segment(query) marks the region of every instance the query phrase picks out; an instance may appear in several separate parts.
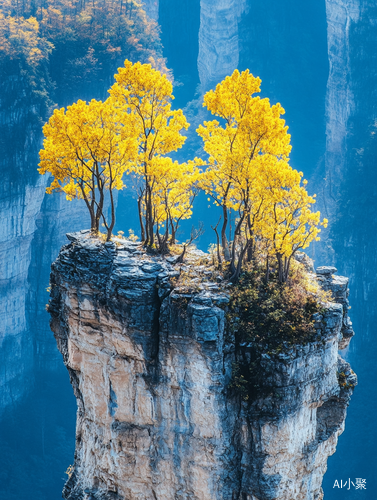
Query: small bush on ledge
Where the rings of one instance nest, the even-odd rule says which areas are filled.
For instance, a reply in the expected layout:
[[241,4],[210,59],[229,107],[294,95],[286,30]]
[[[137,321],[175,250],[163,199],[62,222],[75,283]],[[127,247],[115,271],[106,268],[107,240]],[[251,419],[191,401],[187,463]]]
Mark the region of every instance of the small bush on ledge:
[[277,274],[278,270],[272,270],[267,281],[264,266],[255,264],[246,267],[237,284],[232,287],[230,304],[227,316],[228,330],[228,340],[234,344],[236,361],[234,365],[232,380],[230,387],[232,393],[240,395],[243,400],[250,402],[259,396],[266,395],[268,390],[261,367],[262,357],[273,357],[288,351],[295,345],[303,345],[321,339],[314,326],[313,314],[323,312],[323,303],[331,300],[330,294],[323,291],[306,270],[303,265],[295,261],[292,266],[289,279],[286,283],[280,283]]
[[315,333],[313,315],[322,309],[318,299],[312,292],[308,291],[307,286],[305,272],[300,265],[296,265],[289,282],[285,284],[280,284],[273,272],[268,282],[266,282],[264,269],[260,266],[251,266],[242,274],[238,283],[233,287],[230,318],[233,323],[236,316],[238,342],[256,342],[262,345],[268,344],[273,349],[280,349],[282,341],[291,344],[310,341]]

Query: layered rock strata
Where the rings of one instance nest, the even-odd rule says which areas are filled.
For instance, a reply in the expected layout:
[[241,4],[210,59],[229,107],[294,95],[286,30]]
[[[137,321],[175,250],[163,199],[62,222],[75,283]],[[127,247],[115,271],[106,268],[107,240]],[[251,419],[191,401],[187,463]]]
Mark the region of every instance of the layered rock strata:
[[172,285],[182,269],[173,258],[151,257],[141,251],[136,243],[121,241],[102,243],[83,232],[68,235],[70,243],[64,247],[52,267],[50,304],[51,326],[69,373],[78,404],[75,463],[63,494],[65,500],[176,500],[297,500],[322,499],[321,484],[328,456],[335,452],[338,436],[343,431],[347,405],[356,379],[348,364],[338,357],[339,343],[350,337],[351,326],[348,319],[348,279],[333,276],[334,268],[318,269],[325,288],[334,290],[335,301],[314,318],[320,340],[285,350],[273,356],[265,353],[260,367],[269,392],[247,403],[229,390],[235,358],[234,344],[227,328],[226,318],[229,296],[224,282],[211,281],[211,273],[203,263],[205,254],[190,255],[183,269],[194,268],[198,278],[195,292],[189,293]]

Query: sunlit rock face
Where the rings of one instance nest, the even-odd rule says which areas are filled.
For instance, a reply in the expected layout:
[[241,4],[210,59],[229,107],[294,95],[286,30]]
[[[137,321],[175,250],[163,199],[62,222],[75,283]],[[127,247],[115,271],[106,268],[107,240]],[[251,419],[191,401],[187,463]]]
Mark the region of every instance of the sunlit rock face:
[[[235,358],[234,344],[227,328],[226,315],[229,299],[226,288],[208,280],[192,295],[171,287],[170,278],[179,275],[180,267],[174,260],[147,256],[132,242],[102,243],[84,233],[69,234],[70,244],[63,247],[52,269],[50,306],[51,326],[69,373],[78,404],[74,470],[62,494],[66,500],[93,499],[138,499],[263,500],[322,499],[321,484],[328,456],[334,453],[339,434],[343,431],[346,409],[356,378],[348,364],[338,357],[339,342],[347,342],[353,333],[348,317],[348,279],[334,276],[335,268],[319,268],[318,275],[324,287],[333,290],[336,302],[331,304],[322,315],[317,313],[315,326],[321,333],[321,341],[294,347],[275,357],[265,354],[260,368],[270,390],[248,404],[229,390]],[[191,266],[202,272],[192,260]]]
[[238,67],[239,59],[239,49],[238,26],[240,18],[246,7],[246,0],[201,0],[200,26],[199,35],[199,47],[198,66],[200,81],[204,90],[210,85],[219,82],[226,76],[232,74],[234,70]]

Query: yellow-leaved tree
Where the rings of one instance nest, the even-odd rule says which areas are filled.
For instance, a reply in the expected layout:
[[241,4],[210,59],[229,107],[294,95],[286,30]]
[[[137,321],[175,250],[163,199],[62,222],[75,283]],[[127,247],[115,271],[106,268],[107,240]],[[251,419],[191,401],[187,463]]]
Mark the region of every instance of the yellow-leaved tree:
[[[307,247],[312,240],[319,236],[320,212],[313,213],[310,208],[315,201],[301,184],[302,175],[290,167],[288,162],[291,149],[288,128],[281,116],[285,112],[280,104],[271,105],[268,99],[253,95],[260,92],[260,79],[255,77],[247,70],[241,73],[237,70],[204,96],[204,106],[221,119],[206,122],[197,129],[204,142],[204,148],[208,155],[208,167],[200,182],[201,186],[217,205],[222,207],[223,219],[221,234],[221,243],[225,259],[230,262],[230,276],[233,281],[238,280],[243,262],[253,260],[257,252],[265,254],[268,275],[271,254],[277,258],[279,280],[283,282],[287,280],[291,259],[296,251]],[[230,249],[226,234],[229,211],[234,211],[237,217]]]
[[[271,105],[267,98],[263,99],[253,94],[259,93],[261,80],[255,77],[247,70],[241,73],[236,69],[232,76],[226,77],[224,81],[217,85],[216,89],[207,93],[204,97],[204,105],[213,114],[221,119],[221,123],[217,120],[205,122],[197,129],[204,142],[204,149],[209,156],[207,169],[201,185],[208,195],[212,197],[217,205],[222,206],[223,220],[221,232],[221,241],[225,259],[230,260],[231,272],[236,274],[236,248],[241,232],[242,225],[246,224],[249,237],[241,252],[241,262],[246,251],[251,256],[253,237],[253,210],[258,210],[253,195],[255,172],[258,168],[258,163],[266,154],[285,159],[291,151],[289,130],[280,116],[285,113],[280,104]],[[226,236],[229,209],[236,210],[240,216],[236,228],[232,248],[230,253]]]
[[[115,76],[116,82],[110,89],[111,98],[119,110],[125,117],[132,115],[135,119],[138,133],[137,137],[138,155],[132,171],[135,175],[138,200],[139,217],[141,229],[141,240],[149,247],[155,247],[155,236],[158,232],[157,241],[161,244],[159,230],[162,223],[172,228],[174,240],[175,231],[173,225],[174,220],[181,220],[184,216],[173,215],[173,210],[179,210],[177,204],[186,207],[191,207],[192,191],[183,180],[184,175],[191,175],[190,185],[194,185],[200,172],[192,164],[188,172],[188,164],[180,165],[167,157],[168,154],[181,148],[187,138],[180,132],[190,127],[181,110],[172,110],[173,88],[167,77],[147,64],[138,63],[134,64],[126,60],[124,67],[120,68]],[[173,174],[177,180],[173,188],[171,180]],[[164,198],[169,191],[169,202]]]
[[[89,104],[80,100],[66,109],[56,109],[43,130],[45,137],[44,146],[40,153],[39,173],[44,174],[49,173],[54,177],[47,192],[60,191],[64,192],[68,199],[80,198],[84,200],[89,211],[92,231],[98,233],[102,219],[107,231],[107,240],[110,240],[115,223],[115,209],[113,191],[123,189],[123,176],[137,157],[136,129],[132,115],[119,117],[119,111],[113,106],[113,102],[109,99],[104,102],[92,100]],[[109,194],[110,208],[110,219],[106,217],[104,211],[107,193]]]
[[[168,244],[176,244],[176,236],[180,222],[191,217],[192,213],[194,200],[199,192],[198,179],[201,173],[196,162],[192,161],[182,164],[167,158],[160,158],[159,163],[155,167],[155,174],[158,179],[153,196],[153,202],[156,224],[156,233],[159,250],[166,253]],[[157,172],[157,166],[161,169]]]
[[[50,173],[53,178],[47,192],[63,191],[68,199],[83,198],[90,213],[92,231],[98,233],[102,220],[110,240],[115,221],[114,189],[123,189],[123,175],[130,174],[137,197],[142,242],[149,247],[156,248],[163,253],[168,252],[168,244],[174,244],[180,222],[191,217],[195,198],[201,188],[222,210],[223,219],[220,238],[215,227],[218,243],[218,259],[221,260],[219,245],[220,240],[225,260],[229,262],[230,278],[234,281],[238,280],[243,263],[257,259],[265,262],[267,281],[271,263],[276,269],[280,283],[287,281],[292,258],[298,250],[307,248],[311,241],[318,239],[320,225],[327,226],[326,218],[321,222],[319,212],[311,211],[316,199],[308,194],[302,174],[289,166],[290,138],[287,127],[281,116],[284,112],[280,104],[271,105],[268,99],[263,99],[253,94],[260,92],[260,80],[246,71],[241,73],[237,70],[204,96],[204,104],[219,120],[207,121],[197,129],[204,142],[204,149],[208,155],[207,168],[204,174],[200,169],[205,163],[197,158],[182,164],[167,156],[182,147],[186,138],[182,133],[189,125],[181,110],[172,110],[173,88],[168,78],[148,64],[126,62],[115,76],[116,82],[109,91],[110,97],[104,102],[93,100],[89,103],[79,101],[68,108],[56,110],[44,128],[45,142],[41,151],[40,174]],[[233,238],[227,239],[228,216],[232,211],[236,217]],[[182,261],[187,247],[203,230],[192,231],[190,240],[183,246]],[[111,216],[107,218],[104,212],[107,193],[109,197]]]
[[292,258],[297,251],[307,248],[313,240],[319,240],[320,226],[327,226],[327,218],[321,222],[320,211],[313,212],[312,207],[315,203],[315,196],[310,196],[306,189],[307,180],[302,180],[303,174],[292,168],[286,161],[271,159],[260,169],[260,180],[259,184],[261,192],[268,192],[268,201],[262,215],[258,230],[258,235],[264,244],[267,267],[267,277],[269,273],[270,256],[274,256],[277,261],[279,282],[287,282]]

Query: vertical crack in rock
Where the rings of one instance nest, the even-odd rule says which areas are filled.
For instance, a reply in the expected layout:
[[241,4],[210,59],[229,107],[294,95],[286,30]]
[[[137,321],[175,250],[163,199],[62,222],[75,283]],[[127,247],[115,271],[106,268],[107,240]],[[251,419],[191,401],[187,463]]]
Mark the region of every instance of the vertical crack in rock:
[[348,315],[348,279],[335,276],[336,268],[317,268],[317,276],[324,288],[332,291],[335,300],[322,313],[315,316],[315,326],[321,340],[294,346],[275,356],[263,354],[259,369],[266,389],[247,403],[229,390],[236,354],[235,344],[227,332],[225,315],[229,297],[217,283],[206,282],[194,294],[172,287],[171,278],[180,274],[180,268],[172,258],[152,257],[140,251],[136,243],[123,241],[104,244],[83,232],[68,235],[70,243],[64,247],[52,267],[50,304],[51,326],[69,373],[78,404],[74,470],[64,488],[63,497],[67,500],[316,500],[323,498],[321,486],[328,456],[335,452],[338,437],[344,429],[346,409],[357,378],[348,364],[338,357],[338,348],[346,346],[353,334]]

